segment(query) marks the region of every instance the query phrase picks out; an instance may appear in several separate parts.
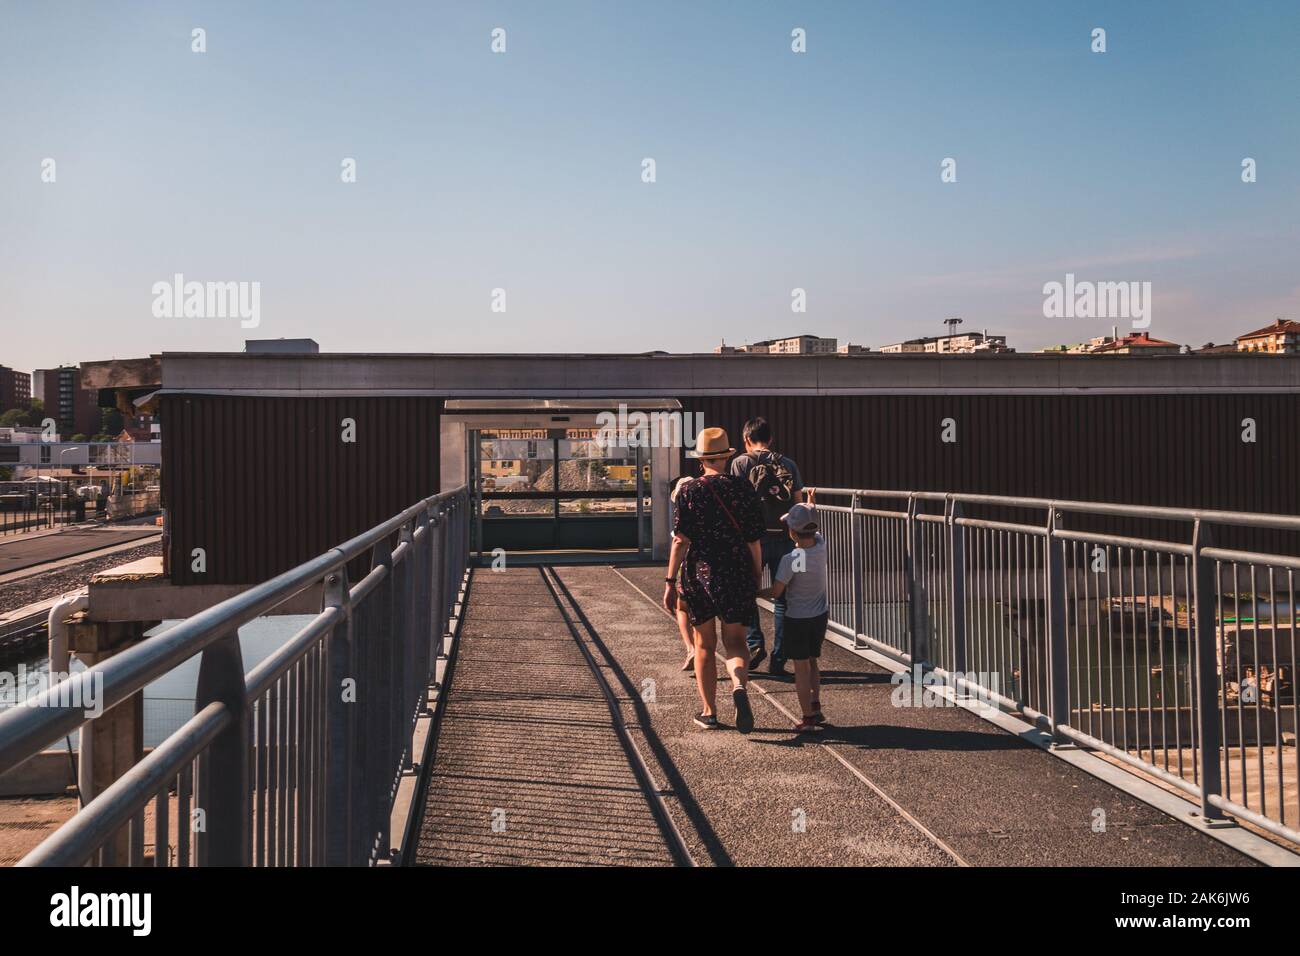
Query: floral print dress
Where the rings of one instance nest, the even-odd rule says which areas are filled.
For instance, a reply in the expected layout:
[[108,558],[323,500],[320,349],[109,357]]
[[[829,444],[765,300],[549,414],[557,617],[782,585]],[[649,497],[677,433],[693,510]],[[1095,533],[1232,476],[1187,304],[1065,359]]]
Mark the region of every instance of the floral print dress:
[[757,583],[748,544],[761,539],[766,533],[760,498],[747,480],[729,475],[708,475],[688,483],[679,493],[672,531],[687,538],[690,543],[680,576],[680,592],[686,603],[692,625],[698,625],[715,617],[732,624],[749,624],[754,618]]

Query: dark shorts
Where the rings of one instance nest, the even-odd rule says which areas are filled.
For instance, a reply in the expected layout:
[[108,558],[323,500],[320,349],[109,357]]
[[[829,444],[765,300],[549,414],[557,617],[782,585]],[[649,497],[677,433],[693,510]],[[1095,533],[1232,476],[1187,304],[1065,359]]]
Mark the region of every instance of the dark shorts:
[[828,613],[825,612],[815,618],[794,618],[788,616],[784,618],[783,653],[787,660],[794,661],[820,657],[827,627]]

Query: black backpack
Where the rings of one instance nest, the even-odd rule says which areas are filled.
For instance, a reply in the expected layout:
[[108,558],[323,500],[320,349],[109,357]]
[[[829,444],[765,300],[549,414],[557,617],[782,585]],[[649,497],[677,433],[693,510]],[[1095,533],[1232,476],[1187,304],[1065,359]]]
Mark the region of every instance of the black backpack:
[[781,528],[780,518],[788,511],[793,502],[794,484],[794,475],[779,455],[769,450],[757,452],[746,476],[760,498],[766,529],[773,530]]

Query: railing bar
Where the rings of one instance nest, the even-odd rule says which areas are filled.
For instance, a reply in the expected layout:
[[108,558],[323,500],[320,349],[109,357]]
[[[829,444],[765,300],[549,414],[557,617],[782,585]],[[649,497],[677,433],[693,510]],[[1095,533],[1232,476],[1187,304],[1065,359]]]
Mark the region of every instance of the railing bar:
[[[1145,676],[1146,700],[1145,708],[1147,712],[1148,724],[1147,749],[1150,756],[1150,762],[1154,763],[1154,715],[1155,711],[1152,685],[1151,650],[1151,598],[1149,552],[1142,550],[1142,573],[1145,614],[1143,633],[1144,637],[1144,652],[1143,669]],[[1164,607],[1157,605],[1158,621]],[[1137,663],[1135,658],[1135,681],[1137,677]]]
[[288,806],[292,798],[288,783],[288,769],[292,759],[289,750],[289,714],[291,695],[290,674],[286,673],[278,680],[277,719],[278,732],[277,749],[277,814],[276,825],[277,833],[276,856],[277,866],[288,866]]
[[310,866],[315,864],[314,849],[314,822],[317,811],[315,783],[319,770],[315,762],[315,740],[318,729],[315,719],[315,708],[319,690],[316,679],[317,654],[323,643],[312,649],[303,659],[302,670],[304,689],[302,701],[303,727],[301,781],[302,790],[301,805],[302,822],[299,829],[299,849],[300,865]]
[[[1198,782],[1200,778],[1200,768],[1199,747],[1200,737],[1198,723],[1199,702],[1194,681],[1199,668],[1194,664],[1188,667],[1188,698],[1193,718],[1189,729],[1193,781]],[[1191,577],[1193,560],[1185,557],[1183,566],[1185,591],[1188,610],[1187,619],[1187,645],[1192,656],[1198,653],[1196,639],[1194,613],[1199,613],[1199,609],[1194,608],[1194,592]]]
[[336,608],[327,608],[318,614],[291,637],[286,643],[248,672],[246,679],[246,693],[250,699],[259,699],[276,679],[285,673],[313,647],[319,643],[341,617],[341,612]]
[[[1270,693],[1274,722],[1274,746],[1276,757],[1278,792],[1278,809],[1280,822],[1285,824],[1285,793],[1283,775],[1282,739],[1280,690],[1281,684],[1277,671],[1280,659],[1277,642],[1278,620],[1275,571],[1271,566],[1268,570],[1269,587],[1270,629],[1272,649],[1272,659]],[[1260,749],[1263,754],[1263,741],[1259,740]],[[1261,792],[1265,789],[1261,778]]]
[[[1259,810],[1261,814],[1267,814],[1264,753],[1262,729],[1262,675],[1263,671],[1260,653],[1259,622],[1259,595],[1257,566],[1251,564],[1250,573],[1252,600],[1252,637],[1255,678],[1255,694],[1253,706],[1256,728],[1256,752],[1259,777]],[[1243,797],[1247,797],[1249,792],[1247,788],[1243,787]],[[1244,751],[1245,743],[1243,733],[1242,745]]]
[[145,824],[144,805],[130,818],[128,825],[128,867],[141,867],[143,863],[144,851],[143,853]]
[[[1157,640],[1159,651],[1159,685],[1161,724],[1161,742],[1164,767],[1167,772],[1169,765],[1169,756],[1167,735],[1168,723],[1168,706],[1166,690],[1168,683],[1168,673],[1166,659],[1164,613],[1164,594],[1161,555],[1155,554],[1155,571],[1158,607],[1161,609],[1157,619]],[[1171,603],[1176,611],[1176,600],[1171,593]],[[1175,711],[1175,719],[1179,719],[1179,714]],[[1154,749],[1154,736],[1151,744]],[[1155,761],[1153,752],[1153,765]],[[1176,641],[1174,647],[1176,652]]]
[[298,823],[298,804],[300,797],[298,786],[298,765],[299,753],[298,742],[300,730],[298,722],[298,703],[302,691],[299,681],[299,669],[296,662],[286,675],[289,685],[287,724],[287,791],[289,798],[286,802],[286,865],[293,866],[297,864],[295,853],[295,840]]
[[190,863],[191,836],[193,825],[190,803],[192,788],[193,760],[181,768],[177,781],[178,794],[177,801],[177,831],[178,835],[177,862],[178,867],[188,867]]
[[[1106,625],[1105,644],[1099,646],[1099,678],[1105,682],[1110,722],[1109,744],[1116,745],[1119,740],[1116,724],[1115,687],[1113,667],[1114,651],[1113,616],[1111,612],[1113,605],[1111,546],[1105,545],[1104,580],[1106,596],[1104,602],[1099,602],[1098,610],[1099,624],[1104,607]],[[1100,650],[1103,645],[1106,651],[1105,664],[1101,665]]]
[[1281,555],[1272,555],[1254,552],[1212,547],[1205,547],[1201,553],[1205,556],[1221,560],[1250,565],[1257,565],[1295,570],[1300,569],[1300,557]]
[[[1138,656],[1139,634],[1137,619],[1137,610],[1138,598],[1136,584],[1136,566],[1137,550],[1130,546],[1128,558],[1129,590],[1131,595],[1130,624],[1132,631],[1132,673],[1133,679],[1132,690],[1134,709],[1134,722],[1133,729],[1134,743],[1139,757],[1141,757],[1141,706],[1139,689],[1140,685],[1138,666]],[[1144,606],[1149,613],[1149,607],[1145,604],[1149,595],[1143,594]]]
[[170,805],[170,784],[166,783],[155,798],[155,815],[154,826],[155,852],[154,863],[155,867],[164,868],[169,865],[170,841],[169,809]]
[[269,833],[267,822],[267,808],[270,785],[268,776],[270,756],[269,735],[270,715],[269,711],[271,690],[268,686],[256,699],[255,710],[256,718],[256,776],[255,865],[259,867],[267,866],[267,840]]
[[[1177,717],[1174,724],[1175,732],[1175,743],[1178,760],[1178,774],[1180,778],[1184,776],[1182,736],[1181,731],[1181,682],[1179,678],[1177,664],[1178,631],[1177,616],[1178,603],[1177,598],[1177,568],[1175,556],[1171,555],[1169,563],[1171,600],[1174,608],[1174,618],[1172,626],[1173,646],[1175,661],[1175,669],[1171,685],[1174,691],[1174,700]],[[1192,666],[1192,646],[1190,642],[1191,632],[1191,594],[1186,596],[1188,611],[1188,658],[1187,667]],[[1189,713],[1193,713],[1193,702],[1189,700]]]
[[[1295,755],[1297,781],[1300,781],[1300,689],[1296,686],[1297,669],[1295,621],[1296,617],[1296,596],[1294,572],[1288,568],[1287,572],[1288,588],[1288,644],[1290,648],[1290,676],[1293,718],[1293,728],[1297,735],[1297,746],[1292,748]],[[1297,786],[1297,816],[1300,817],[1300,786]]]
[[1055,529],[1052,534],[1053,539],[1109,545],[1118,548],[1133,548],[1150,551],[1188,556],[1192,554],[1192,545],[1154,539],[1066,529]]
[[113,838],[140,811],[142,802],[147,802],[176,771],[177,767],[203,750],[234,718],[222,704],[213,704],[206,707],[108,787],[92,801],[28,854],[18,865],[81,865],[101,844],[111,858]]
[[267,866],[272,867],[280,866],[282,862],[278,854],[279,838],[278,820],[281,797],[279,785],[279,774],[282,752],[279,746],[280,722],[279,702],[281,695],[281,679],[277,678],[268,689],[267,699],[268,719],[268,738],[267,771],[268,775],[267,840]]
[[1087,681],[1087,691],[1081,705],[1086,704],[1087,712],[1087,734],[1095,736],[1093,715],[1092,662],[1090,594],[1090,581],[1093,574],[1092,565],[1093,561],[1092,552],[1085,545],[1082,549],[1084,554],[1085,565],[1082,577],[1083,600],[1081,616],[1076,608],[1076,629],[1079,616],[1083,618],[1083,634],[1081,638],[1084,664],[1083,671]]

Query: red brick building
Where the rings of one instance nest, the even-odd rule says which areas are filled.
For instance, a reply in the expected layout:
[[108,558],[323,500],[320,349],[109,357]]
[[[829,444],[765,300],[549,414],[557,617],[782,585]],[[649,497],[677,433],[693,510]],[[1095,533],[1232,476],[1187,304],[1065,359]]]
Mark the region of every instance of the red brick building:
[[11,409],[29,407],[32,395],[30,374],[25,372],[19,372],[5,366],[0,365],[0,412],[7,411]]

